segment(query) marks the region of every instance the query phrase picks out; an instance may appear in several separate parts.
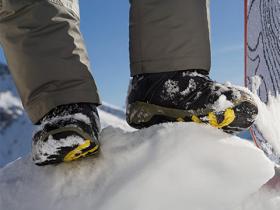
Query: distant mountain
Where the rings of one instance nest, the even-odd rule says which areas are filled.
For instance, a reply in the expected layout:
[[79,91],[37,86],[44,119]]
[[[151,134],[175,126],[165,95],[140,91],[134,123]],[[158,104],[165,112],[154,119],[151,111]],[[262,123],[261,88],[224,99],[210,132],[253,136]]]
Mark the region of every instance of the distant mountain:
[[[1,167],[10,162],[29,153],[31,148],[31,144],[32,132],[34,128],[23,109],[20,99],[7,66],[4,64],[0,63],[0,167]],[[99,112],[101,123],[102,128],[109,126],[118,127],[124,130],[133,130],[125,121],[125,111],[107,103],[103,103],[105,104],[99,107]]]
[[108,113],[113,114],[113,115],[118,117],[122,119],[125,119],[125,117],[126,119],[125,110],[121,109],[118,107],[112,105],[105,102],[103,102],[103,105],[99,106],[99,109]]

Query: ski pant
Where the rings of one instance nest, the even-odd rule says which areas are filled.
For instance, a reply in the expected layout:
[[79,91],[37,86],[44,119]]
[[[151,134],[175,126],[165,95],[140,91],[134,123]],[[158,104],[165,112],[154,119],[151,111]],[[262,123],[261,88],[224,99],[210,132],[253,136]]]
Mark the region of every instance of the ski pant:
[[[4,50],[10,70],[22,100],[23,105],[33,123],[37,122],[52,109],[59,105],[82,102],[100,104],[100,101],[96,85],[92,76],[88,56],[80,30],[79,21],[80,22],[78,0],[0,0],[0,43]],[[130,56],[131,76],[139,74],[165,72],[192,69],[201,69],[209,71],[210,67],[210,50],[206,0],[130,0]]]

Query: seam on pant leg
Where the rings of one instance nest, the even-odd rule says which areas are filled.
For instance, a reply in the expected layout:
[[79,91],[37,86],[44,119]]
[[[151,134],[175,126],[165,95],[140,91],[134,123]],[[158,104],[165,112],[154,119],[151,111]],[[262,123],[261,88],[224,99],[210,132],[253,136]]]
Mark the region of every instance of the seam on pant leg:
[[211,21],[210,6],[210,0],[207,0],[206,2],[207,12],[208,26],[209,31],[209,35],[210,45],[211,43]]
[[79,0],[48,0],[49,2],[66,8],[71,12],[75,14],[79,19],[80,17]]
[[15,14],[18,11],[24,8],[29,5],[33,4],[36,1],[34,0],[12,0],[14,1],[8,0],[0,0],[0,20],[4,18],[8,17]]
[[[139,1],[137,0],[130,0],[130,21],[134,21],[138,20],[140,22],[138,23],[137,24],[137,28],[134,24],[134,30],[130,29],[129,33],[130,33],[130,44],[129,48],[130,52],[130,64],[132,61],[134,56],[131,55],[133,55],[132,50],[133,52],[132,48],[134,44],[132,43],[132,38],[133,34],[131,33],[141,33],[142,29],[142,14]],[[136,51],[140,59],[141,58],[142,60],[143,54],[142,35],[141,36],[139,35],[137,42],[137,46],[138,47],[134,46],[137,50],[138,48],[138,53],[136,49]],[[130,70],[132,74],[132,69],[130,69]],[[131,22],[130,23],[131,25]]]
[[[202,69],[208,71],[210,70],[209,61],[208,63],[207,59],[203,59],[202,60],[200,56],[195,57],[193,56],[189,56],[185,57],[179,57],[170,59],[152,60],[148,61],[138,62],[131,63],[131,68],[135,71],[131,72],[131,76],[134,76],[139,74],[150,73],[156,73],[169,72],[182,70],[195,69]],[[201,62],[204,60],[206,62]]]
[[[155,71],[172,71],[172,65],[175,68],[189,68],[188,62],[194,63],[191,59],[189,62],[189,57],[200,57],[201,63],[201,68],[209,68],[210,64],[209,29],[207,13],[207,6],[208,0],[175,0],[171,1],[165,0],[143,0],[139,1],[135,0],[133,1],[142,2],[143,8],[143,15],[139,17],[137,30],[141,26],[145,27],[140,31],[144,34],[138,33],[133,38],[137,38],[138,42],[131,41],[135,48],[132,48],[130,61],[132,74],[145,71],[153,73]],[[142,37],[142,39],[144,49],[141,49],[141,54],[140,55],[138,45]],[[164,58],[170,59],[170,63],[166,62]],[[144,24],[140,24],[143,17]],[[201,26],[197,28],[197,24],[201,24]],[[153,69],[155,67],[164,69]],[[195,61],[195,66],[197,66],[197,61]],[[163,63],[169,66],[167,68]]]
[[89,62],[88,53],[86,47],[84,43],[84,39],[82,34],[80,30],[79,21],[80,23],[79,8],[79,0],[48,0],[46,1],[53,5],[55,4],[57,8],[62,10],[61,11],[69,13],[72,15],[76,22],[74,25],[73,22],[69,22],[69,26],[68,35],[72,37],[74,41],[74,46],[75,44],[76,48],[72,53],[80,57],[80,62],[84,64],[88,69],[90,72],[91,68],[90,61]]

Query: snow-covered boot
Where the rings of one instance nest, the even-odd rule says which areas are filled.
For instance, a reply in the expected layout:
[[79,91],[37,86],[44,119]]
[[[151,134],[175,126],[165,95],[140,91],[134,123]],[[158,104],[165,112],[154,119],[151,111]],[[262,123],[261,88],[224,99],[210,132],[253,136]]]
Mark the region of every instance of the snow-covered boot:
[[190,122],[205,123],[229,133],[236,133],[248,129],[254,122],[258,112],[257,106],[249,92],[241,88],[234,87],[229,84],[220,84],[210,79],[206,71],[200,70],[189,70],[187,71],[181,71],[162,73],[144,74],[134,76],[131,82],[127,103],[127,121],[132,127],[141,128],[165,122]]
[[98,139],[100,130],[100,123],[98,113],[95,105],[86,103],[81,103],[79,104],[71,104],[59,106],[50,112],[40,121],[40,125],[38,129],[33,135],[32,154],[35,164],[40,165],[54,164],[62,162],[67,162],[91,155],[97,154],[99,147]]

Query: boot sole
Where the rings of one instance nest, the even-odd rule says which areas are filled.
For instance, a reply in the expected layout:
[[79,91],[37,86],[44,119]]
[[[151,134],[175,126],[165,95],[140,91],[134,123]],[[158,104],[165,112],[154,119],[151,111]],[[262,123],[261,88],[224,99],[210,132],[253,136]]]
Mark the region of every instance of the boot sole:
[[128,106],[127,122],[133,127],[139,129],[152,126],[152,125],[161,123],[170,122],[192,122],[208,124],[218,129],[222,129],[226,132],[230,133],[239,132],[246,130],[253,124],[257,115],[258,111],[256,104],[251,101],[243,101],[233,107],[227,109],[223,111],[215,112],[209,109],[203,109],[196,111],[168,108],[156,105],[138,101]]
[[69,162],[77,160],[83,158],[91,156],[97,155],[99,151],[100,145],[98,139],[94,140],[90,135],[75,127],[70,127],[64,128],[66,127],[62,128],[61,128],[53,130],[44,135],[45,139],[46,138],[50,135],[54,135],[62,132],[69,131],[75,132],[77,135],[85,139],[83,143],[79,145],[73,146],[70,150],[69,146],[68,148],[61,148],[60,153],[61,154],[56,154],[52,156],[50,156],[48,160],[41,162],[38,161],[34,163],[39,166],[43,166],[53,164],[58,164],[62,162]]

